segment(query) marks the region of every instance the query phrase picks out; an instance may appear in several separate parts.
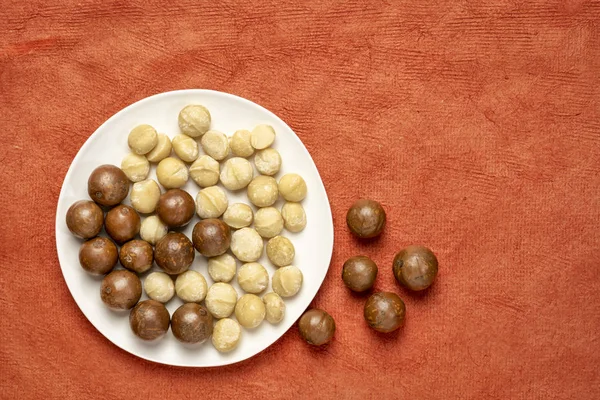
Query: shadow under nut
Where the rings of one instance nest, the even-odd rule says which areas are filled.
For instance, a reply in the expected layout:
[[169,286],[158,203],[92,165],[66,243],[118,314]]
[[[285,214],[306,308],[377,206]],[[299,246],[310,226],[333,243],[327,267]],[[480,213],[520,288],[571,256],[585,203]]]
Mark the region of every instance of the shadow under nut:
[[184,234],[176,232],[170,232],[158,241],[156,244],[154,252],[154,257],[157,264],[168,274],[178,274],[187,270],[193,262],[195,256],[193,244]]
[[88,180],[88,195],[98,204],[106,206],[113,206],[118,204],[126,198],[129,191],[129,180],[123,171],[119,168],[113,165],[101,165],[93,171]]

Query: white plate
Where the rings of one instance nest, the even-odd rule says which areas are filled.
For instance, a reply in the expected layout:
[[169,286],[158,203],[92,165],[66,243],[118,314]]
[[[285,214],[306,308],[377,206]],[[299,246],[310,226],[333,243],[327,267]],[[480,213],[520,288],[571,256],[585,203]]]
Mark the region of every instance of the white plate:
[[[182,366],[207,367],[226,365],[244,360],[257,354],[272,344],[286,332],[309,305],[320,287],[328,270],[333,248],[333,225],[331,212],[325,189],[313,160],[300,140],[288,125],[268,110],[248,100],[229,94],[207,90],[181,90],[151,96],[125,108],[106,121],[84,144],[74,159],[64,180],[57,207],[56,230],[57,251],[63,274],[72,296],[88,320],[107,338],[117,346],[139,357],[159,363]],[[303,176],[308,186],[308,194],[302,203],[307,213],[307,227],[300,233],[295,234],[285,231],[281,234],[290,238],[296,249],[294,264],[303,271],[304,282],[300,292],[293,298],[285,299],[287,309],[284,320],[275,326],[265,321],[254,330],[243,329],[242,338],[238,348],[229,353],[222,354],[216,351],[209,340],[200,346],[184,346],[175,339],[170,330],[163,339],[153,343],[142,342],[129,329],[128,312],[120,313],[108,310],[100,300],[99,289],[101,280],[86,273],[79,265],[78,252],[82,241],[72,236],[66,227],[65,216],[70,204],[81,199],[88,199],[87,182],[90,173],[100,164],[113,164],[119,166],[123,157],[128,153],[127,135],[134,126],[145,123],[172,137],[179,132],[177,120],[179,110],[191,103],[202,104],[208,108],[212,116],[212,128],[230,135],[237,129],[251,129],[259,123],[272,124],[277,134],[274,146],[282,156],[282,168],[276,179],[289,172],[296,172]],[[192,268],[206,276],[208,284],[212,283],[207,271],[206,259],[197,252]],[[239,201],[248,203],[245,190],[236,193],[228,192],[230,204]],[[184,188],[195,198],[199,188],[191,179]],[[183,303],[175,297],[166,305],[171,314]],[[183,232],[190,238],[193,226],[200,219],[196,216]],[[261,262],[271,275],[275,270],[263,254]],[[239,295],[243,293],[233,278],[233,284]],[[151,177],[155,179],[155,165],[151,171]],[[277,207],[284,202],[280,198]],[[148,298],[143,293],[142,300]],[[264,293],[271,291],[270,286]]]

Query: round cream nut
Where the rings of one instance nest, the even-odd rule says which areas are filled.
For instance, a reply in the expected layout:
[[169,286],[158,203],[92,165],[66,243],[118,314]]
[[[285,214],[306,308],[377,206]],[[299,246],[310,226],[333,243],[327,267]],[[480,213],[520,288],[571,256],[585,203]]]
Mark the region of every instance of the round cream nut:
[[275,207],[267,207],[265,208],[260,208],[256,213],[254,217],[254,226],[259,235],[265,238],[271,238],[280,234],[283,229],[284,221],[280,212]]
[[306,214],[301,204],[292,202],[286,202],[282,208],[281,213],[284,223],[285,228],[289,231],[295,233],[302,231],[305,227],[307,222]]
[[268,207],[272,205],[277,201],[278,195],[278,187],[274,178],[269,176],[260,175],[253,179],[248,186],[247,191],[248,197],[252,204],[258,207]]
[[158,143],[158,136],[157,132],[153,127],[149,125],[144,124],[136,127],[131,130],[128,137],[128,144],[131,149],[135,154],[142,155],[149,153]]
[[153,245],[168,233],[168,227],[162,222],[158,216],[154,215],[146,218],[142,221],[140,231],[140,235],[142,239]]
[[150,299],[164,303],[168,302],[175,294],[175,286],[171,277],[165,273],[161,272],[152,272],[144,279],[144,290]]
[[268,149],[261,150],[257,152],[254,158],[254,162],[257,170],[260,174],[270,176],[274,175],[278,173],[281,167],[282,160],[280,155],[278,151],[271,148],[266,148]]
[[223,216],[223,221],[232,228],[237,229],[243,228],[248,226],[252,224],[254,218],[252,208],[246,204],[242,203],[234,203],[228,207]]
[[224,318],[215,323],[212,336],[212,342],[214,347],[220,352],[228,352],[234,350],[237,346],[240,340],[242,331],[238,322],[229,318]]
[[251,133],[251,144],[254,149],[261,150],[270,147],[273,143],[275,139],[275,132],[272,126],[264,124],[255,126]]
[[167,135],[159,132],[158,137],[158,141],[156,146],[148,153],[146,155],[147,160],[155,163],[159,162],[171,154],[172,146],[171,141]]
[[257,296],[253,294],[245,294],[238,301],[235,308],[235,316],[240,325],[246,328],[251,329],[257,327],[264,320],[266,312],[265,306],[262,300]]
[[237,301],[237,293],[233,287],[229,284],[220,282],[212,285],[208,290],[205,300],[205,304],[210,313],[216,318],[225,318],[230,316],[234,311]]
[[172,143],[172,147],[176,155],[182,160],[186,162],[191,162],[195,161],[198,157],[199,152],[198,143],[192,138],[186,135],[182,134],[178,134],[173,138]]
[[157,179],[161,185],[168,189],[179,188],[185,185],[189,177],[186,165],[179,159],[172,157],[168,157],[159,162],[156,171]]
[[246,158],[251,156],[254,152],[254,148],[252,147],[250,139],[251,135],[250,131],[246,130],[237,130],[233,135],[230,140],[230,146],[233,154],[237,156]]
[[296,266],[289,266],[283,267],[275,271],[272,278],[272,287],[275,293],[279,294],[282,297],[291,297],[298,293],[302,285],[303,279],[302,273]]
[[285,314],[286,307],[284,301],[277,293],[271,292],[263,296],[263,301],[265,305],[266,311],[266,318],[269,323],[274,324],[279,323],[284,318]]
[[307,187],[305,182],[303,178],[299,175],[294,173],[284,175],[280,180],[278,186],[279,192],[286,201],[294,202],[298,202],[302,200],[306,197],[307,191]]
[[243,290],[248,293],[259,293],[265,290],[269,283],[269,276],[265,268],[260,264],[256,262],[243,264],[238,270],[237,279],[238,283]]
[[131,204],[134,209],[140,213],[149,213],[154,212],[158,203],[161,193],[159,186],[153,179],[148,179],[133,184],[130,196]]
[[231,240],[231,250],[238,259],[243,262],[253,262],[258,260],[261,256],[263,252],[263,246],[264,248],[263,240],[255,230],[251,228],[242,228],[232,233]]
[[185,302],[194,302],[199,303],[206,297],[207,291],[207,283],[203,275],[196,271],[192,270],[188,270],[177,277],[175,284],[175,289],[178,297]]
[[224,213],[228,206],[228,199],[224,190],[217,186],[213,186],[202,189],[197,193],[196,200],[197,214],[203,219],[214,218],[218,218]]
[[178,117],[178,122],[181,132],[193,138],[202,136],[210,129],[211,121],[211,116],[209,111],[203,105],[188,105],[181,110]]
[[219,180],[219,173],[220,167],[218,162],[208,155],[202,155],[190,166],[190,177],[201,187],[207,187],[216,185]]
[[214,130],[210,130],[203,135],[201,140],[201,144],[204,152],[216,160],[222,160],[228,156],[229,150],[229,144],[227,136],[223,133]]
[[295,256],[295,251],[294,247],[292,243],[288,238],[281,236],[276,236],[268,241],[267,246],[267,255],[270,261],[276,266],[281,267],[291,264]]
[[234,257],[227,253],[226,253],[219,256],[210,258],[208,260],[208,275],[212,278],[214,282],[230,282],[236,274],[237,265]]
[[253,169],[251,163],[244,158],[238,157],[234,157],[227,160],[224,164],[220,174],[220,178],[223,185],[229,190],[238,190],[244,188],[249,184],[253,177]]
[[138,182],[143,180],[147,178],[150,169],[150,165],[146,157],[142,155],[138,155],[134,153],[128,153],[123,159],[121,163],[121,168],[130,181],[134,182]]

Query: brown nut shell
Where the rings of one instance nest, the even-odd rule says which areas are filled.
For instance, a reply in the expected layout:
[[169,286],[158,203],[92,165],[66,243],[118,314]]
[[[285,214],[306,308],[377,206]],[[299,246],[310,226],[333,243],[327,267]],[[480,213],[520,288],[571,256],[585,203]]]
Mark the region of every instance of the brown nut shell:
[[126,270],[115,270],[104,277],[101,285],[100,292],[102,301],[110,308],[114,310],[125,310],[130,309],[136,305],[140,298],[142,293],[142,285],[138,276],[131,272]]
[[97,204],[92,201],[86,200],[81,200],[72,204],[68,210],[66,216],[66,223],[68,228],[72,234],[79,238],[88,239],[95,237],[100,233],[104,220],[104,215],[102,209]]
[[162,338],[168,330],[170,322],[170,314],[163,304],[154,300],[144,300],[146,301],[139,302],[131,311],[129,318],[130,327],[135,335],[144,340],[148,341]]
[[213,318],[209,311],[203,306],[196,303],[186,303],[179,307],[173,314],[171,324],[171,328],[174,335],[179,341],[186,343],[202,343],[212,335],[213,329]]
[[193,244],[184,234],[177,232],[170,232],[158,241],[155,246],[154,257],[157,264],[168,274],[179,274],[187,270],[193,262],[195,256]]
[[434,282],[438,272],[438,261],[434,253],[428,248],[421,246],[409,246],[396,254],[393,263],[393,272],[396,279],[401,285],[412,291],[418,291],[426,289]]
[[119,258],[121,265],[127,269],[137,273],[142,273],[148,271],[152,266],[154,258],[152,246],[147,242],[143,240],[131,240],[122,246],[119,253]]
[[310,344],[318,346],[323,345],[330,342],[334,335],[336,327],[335,322],[331,315],[320,309],[312,309],[305,312],[299,320],[299,329],[301,337]]
[[196,211],[196,205],[192,196],[184,190],[178,189],[171,189],[160,196],[156,211],[161,220],[169,227],[180,227],[186,225],[193,217]]
[[223,254],[229,249],[231,238],[229,226],[219,219],[205,219],[197,223],[194,227],[192,235],[192,239],[195,249],[206,257],[215,257]]
[[106,231],[111,238],[120,244],[124,243],[134,238],[139,233],[141,225],[141,221],[139,215],[132,207],[125,205],[118,205],[109,211],[106,216],[105,223],[105,227]]
[[366,302],[364,308],[364,317],[369,326],[376,331],[386,333],[391,332],[399,328],[403,325],[405,317],[405,305],[398,295],[390,292],[377,292],[370,296]]
[[119,168],[113,165],[101,165],[93,171],[88,180],[88,195],[97,203],[104,206],[113,206],[118,204],[126,198],[129,191],[129,180],[123,171]]
[[102,237],[96,237],[83,243],[80,248],[79,255],[79,261],[82,268],[91,274],[96,275],[102,275],[106,274],[112,270],[116,264],[118,259],[118,251],[116,246],[110,239]]
[[343,265],[342,276],[343,281],[348,288],[356,292],[363,292],[371,289],[376,279],[378,271],[378,268],[374,261],[365,256],[356,256],[348,259]]
[[386,216],[385,211],[381,205],[377,201],[365,199],[360,199],[355,202],[348,211],[346,220],[349,228],[353,234],[360,238],[372,238],[380,235],[385,226],[386,220]]

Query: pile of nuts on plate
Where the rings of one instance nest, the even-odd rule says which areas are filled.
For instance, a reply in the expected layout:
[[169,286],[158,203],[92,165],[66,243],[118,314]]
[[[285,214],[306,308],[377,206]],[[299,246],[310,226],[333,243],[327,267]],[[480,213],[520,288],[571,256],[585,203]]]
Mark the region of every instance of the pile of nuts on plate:
[[[307,218],[301,202],[307,194],[307,185],[300,175],[293,173],[285,174],[277,181],[274,177],[280,170],[282,159],[278,151],[271,147],[277,135],[270,125],[259,125],[250,130],[238,130],[229,139],[225,134],[211,129],[211,114],[203,105],[188,105],[179,112],[178,121],[181,132],[171,139],[148,124],[134,127],[127,138],[131,152],[122,160],[121,166],[101,165],[92,172],[88,181],[88,194],[92,200],[78,200],[68,210],[65,223],[74,235],[85,240],[80,246],[79,259],[82,268],[92,275],[105,275],[100,286],[100,296],[105,305],[114,310],[130,310],[129,321],[133,333],[143,340],[155,340],[163,337],[170,327],[174,336],[183,343],[201,343],[212,337],[213,346],[220,352],[232,351],[239,344],[243,329],[257,328],[264,319],[275,325],[284,318],[286,305],[283,299],[298,294],[303,282],[303,273],[293,262],[296,253],[293,243],[283,232],[296,233],[305,229]],[[207,258],[207,271],[213,283],[209,286],[206,277],[190,268],[197,252]],[[246,190],[248,200],[257,210],[244,203],[229,204],[227,193],[219,184],[229,191]],[[191,222],[196,214],[201,218],[194,226],[191,239],[177,230]],[[190,178],[201,188],[195,199],[182,188]],[[171,316],[165,305],[176,295],[184,302]],[[265,250],[268,258],[275,270],[270,277],[266,267],[257,262]],[[235,278],[245,293],[240,297],[230,282]],[[152,162],[156,164],[157,181],[148,178]],[[273,206],[280,196],[286,201],[281,210]],[[155,261],[163,272],[149,272]],[[260,297],[271,281],[272,291]],[[150,300],[139,301],[144,290]],[[131,206],[120,204],[129,196]],[[100,236],[103,226],[108,237]],[[124,269],[115,268],[119,262]]]

